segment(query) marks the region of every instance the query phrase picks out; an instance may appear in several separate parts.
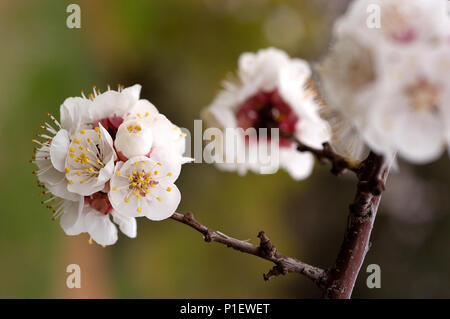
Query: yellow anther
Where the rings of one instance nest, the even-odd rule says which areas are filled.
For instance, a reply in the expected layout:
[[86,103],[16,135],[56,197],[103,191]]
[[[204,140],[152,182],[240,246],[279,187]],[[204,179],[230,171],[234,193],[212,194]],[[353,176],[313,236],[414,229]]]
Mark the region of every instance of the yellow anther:
[[172,173],[170,172],[166,175],[168,176],[172,176]]
[[89,152],[91,151],[89,147],[86,147],[86,151]]
[[158,162],[157,165],[162,166],[162,163],[160,162]]
[[150,115],[149,112],[146,112],[145,115],[145,117],[148,117]]
[[139,162],[135,162],[134,165],[135,166],[137,167],[139,164]]
[[94,129],[96,133],[97,131],[97,134],[100,130],[100,128],[99,127],[95,127]]
[[83,173],[81,171],[77,171],[76,174],[77,175],[79,176]]
[[73,180],[68,180],[68,184],[73,184],[74,183]]
[[132,180],[134,179],[132,175],[131,175],[128,177],[130,181],[134,181]]
[[85,130],[83,128],[80,132],[81,134],[85,134]]
[[89,170],[90,172],[94,172],[94,171],[93,167],[90,167]]
[[129,203],[130,202],[130,198],[126,198],[124,199],[125,203]]
[[102,138],[102,134],[100,132],[98,135],[99,139],[101,139]]
[[71,170],[71,168],[70,167],[66,167],[65,170],[65,172],[66,174],[70,172]]
[[133,193],[132,191],[132,195],[136,196],[137,194],[138,193],[134,191]]
[[154,188],[156,187],[156,184],[151,184],[151,187]]
[[139,118],[143,118],[142,117],[140,113],[137,113],[137,115]]
[[146,189],[145,192],[145,193],[149,194],[147,193],[150,193],[150,190]]
[[90,143],[92,142],[91,138],[87,138],[87,142]]
[[137,173],[137,171],[133,170],[132,173],[134,175],[138,174]]
[[161,197],[157,197],[155,198],[159,201],[162,201],[162,198]]
[[152,174],[157,175],[158,173],[158,171],[154,171],[154,173]]
[[117,171],[116,174],[116,176],[120,176],[120,171]]
[[84,148],[81,144],[79,147],[80,150],[84,150]]
[[136,199],[141,199],[142,198],[141,195],[138,194],[136,197],[138,198]]
[[114,191],[116,191],[118,188],[116,186],[111,189]]
[[85,182],[86,181],[82,180],[81,179],[80,184],[84,184]]
[[90,246],[91,245],[93,244],[93,241],[91,237],[88,242]]
[[73,138],[73,143],[78,144],[80,144],[80,140],[76,138],[74,140]]
[[83,170],[85,173],[88,173],[89,171],[87,168]]
[[166,191],[169,192],[173,189],[171,187],[167,187]]
[[75,152],[75,148],[73,147],[69,147],[69,151],[72,153]]
[[68,155],[72,158],[74,158],[75,155],[72,153],[71,153]]
[[138,207],[137,210],[137,212],[141,213],[142,212],[142,208],[140,207]]

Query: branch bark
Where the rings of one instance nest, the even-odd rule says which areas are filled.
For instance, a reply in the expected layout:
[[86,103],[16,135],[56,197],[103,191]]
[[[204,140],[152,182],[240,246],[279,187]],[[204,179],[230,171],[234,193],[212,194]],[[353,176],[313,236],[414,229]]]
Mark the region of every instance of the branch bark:
[[335,264],[327,273],[327,282],[323,297],[334,299],[346,299],[350,298],[359,272],[364,260],[370,245],[370,237],[376,215],[380,201],[382,192],[389,172],[389,165],[383,158],[374,153],[370,153],[367,159],[362,162],[358,170],[358,181],[357,191],[353,202],[350,206],[348,220],[343,242],[339,251]]
[[319,268],[312,266],[292,257],[287,256],[279,252],[262,230],[257,236],[260,240],[259,247],[247,241],[234,238],[227,235],[219,231],[210,228],[197,221],[192,213],[189,212],[184,215],[179,213],[174,213],[170,218],[176,221],[187,225],[203,234],[205,242],[214,242],[222,244],[244,253],[262,258],[275,264],[275,266],[267,273],[263,275],[264,280],[268,280],[273,277],[290,273],[298,273],[303,275],[310,279],[322,289],[324,289],[327,278],[326,272]]

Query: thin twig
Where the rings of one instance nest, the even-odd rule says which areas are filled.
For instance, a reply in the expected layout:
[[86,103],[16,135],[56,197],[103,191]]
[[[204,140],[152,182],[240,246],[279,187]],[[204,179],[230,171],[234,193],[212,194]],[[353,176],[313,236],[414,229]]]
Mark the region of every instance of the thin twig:
[[297,140],[293,140],[297,143],[297,149],[302,152],[307,151],[312,153],[321,161],[331,162],[333,174],[338,175],[345,170],[353,171],[358,177],[357,191],[353,202],[350,206],[348,220],[343,243],[342,244],[335,263],[332,268],[327,271],[305,263],[297,259],[283,255],[278,251],[262,230],[258,235],[260,242],[259,247],[246,241],[236,239],[216,230],[210,228],[198,222],[190,212],[186,214],[175,213],[170,217],[176,221],[183,223],[203,234],[205,242],[216,242],[244,253],[256,256],[274,263],[275,265],[268,273],[263,275],[265,280],[289,273],[298,273],[304,275],[313,281],[323,292],[324,298],[350,298],[358,275],[369,247],[370,237],[381,196],[389,171],[389,165],[383,157],[371,152],[365,160],[357,164],[353,164],[335,152],[329,144],[325,143],[322,150],[316,149],[303,144]]
[[227,246],[244,253],[256,256],[274,263],[275,265],[268,273],[263,275],[265,281],[273,277],[290,273],[298,273],[307,277],[317,284],[322,290],[327,280],[326,272],[319,268],[312,266],[294,258],[286,256],[278,251],[267,236],[263,231],[259,232],[258,237],[261,240],[259,246],[254,245],[247,241],[236,239],[216,230],[214,230],[200,223],[194,218],[193,214],[189,212],[184,215],[179,213],[175,213],[170,217],[174,220],[185,224],[203,234],[205,242],[216,242]]
[[322,149],[313,148],[303,143],[296,138],[291,136],[291,138],[297,146],[297,150],[301,152],[311,152],[321,163],[327,162],[331,163],[332,167],[331,170],[332,174],[336,175],[340,175],[344,170],[349,170],[354,172],[358,175],[360,163],[354,163],[350,161],[341,155],[335,152],[332,146],[328,143],[324,143]]

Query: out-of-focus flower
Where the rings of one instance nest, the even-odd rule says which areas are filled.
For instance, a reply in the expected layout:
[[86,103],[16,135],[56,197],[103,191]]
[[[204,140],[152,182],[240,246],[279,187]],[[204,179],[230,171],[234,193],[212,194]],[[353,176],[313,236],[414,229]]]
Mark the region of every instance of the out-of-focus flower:
[[[375,1],[359,0],[353,2],[348,11],[334,26],[335,42],[325,60],[320,64],[318,69],[321,76],[325,99],[335,119],[331,120],[334,135],[332,142],[337,150],[350,158],[361,159],[365,144],[375,151],[389,157],[397,153],[402,157],[412,162],[421,163],[433,160],[440,156],[447,143],[450,124],[448,117],[450,106],[448,99],[450,84],[449,78],[443,75],[450,71],[449,57],[450,43],[450,22],[446,12],[446,1],[405,1],[381,0]],[[378,28],[375,21],[370,21],[371,15],[375,19],[378,11],[380,20]]]
[[[210,126],[216,126],[222,129],[233,128],[240,128],[244,130],[252,128],[257,130],[258,137],[252,140],[241,134],[237,144],[238,152],[252,153],[252,149],[270,141],[272,128],[279,129],[279,154],[270,154],[279,157],[280,166],[286,169],[294,179],[302,179],[308,177],[313,167],[313,158],[311,154],[298,152],[290,137],[294,136],[304,144],[320,149],[323,143],[329,140],[330,136],[328,124],[318,115],[319,108],[315,98],[315,92],[306,85],[312,72],[307,63],[299,59],[292,59],[283,51],[273,48],[268,48],[255,53],[243,53],[239,59],[238,79],[234,82],[228,81],[223,82],[224,89],[204,111],[203,116]],[[243,175],[249,170],[261,173],[261,163],[248,161],[242,163],[235,159],[227,159],[227,163],[217,163],[218,168],[230,170],[236,170]],[[267,129],[267,136],[261,136],[259,129]],[[229,155],[225,149],[225,158]]]
[[362,42],[372,46],[382,47],[386,45],[390,45],[402,47],[418,44],[434,46],[448,41],[449,32],[448,28],[449,24],[447,12],[447,0],[435,0],[431,1],[415,0],[355,0],[350,6],[345,15],[338,20],[334,27],[334,33],[336,37],[344,37],[350,34],[354,35]]
[[[33,161],[40,168],[35,172],[39,180],[38,185],[45,189],[43,193],[50,196],[44,203],[53,211],[54,218],[60,217],[61,228],[69,235],[76,235],[83,232],[89,233],[91,239],[102,245],[111,245],[117,241],[117,229],[114,223],[118,224],[121,231],[130,237],[136,237],[136,222],[133,214],[117,205],[121,211],[115,210],[108,195],[119,187],[110,185],[112,176],[119,177],[121,167],[128,167],[131,159],[139,159],[138,164],[143,163],[135,182],[130,180],[130,186],[150,190],[141,195],[146,199],[135,208],[136,216],[146,216],[154,220],[159,220],[169,217],[176,209],[182,196],[173,183],[180,173],[181,164],[190,160],[183,157],[186,136],[148,101],[139,99],[140,84],[127,88],[120,87],[117,91],[109,90],[101,94],[94,86],[94,92],[87,97],[66,99],[60,108],[61,124],[52,116],[53,125],[46,123],[40,127],[47,131],[37,135],[42,139],[33,141],[38,144]],[[146,187],[140,180],[142,171],[152,175],[144,176],[149,182]],[[162,175],[156,176],[159,170],[153,164],[159,167]],[[118,157],[127,163],[117,162]],[[142,215],[137,214],[138,209],[143,211]]]

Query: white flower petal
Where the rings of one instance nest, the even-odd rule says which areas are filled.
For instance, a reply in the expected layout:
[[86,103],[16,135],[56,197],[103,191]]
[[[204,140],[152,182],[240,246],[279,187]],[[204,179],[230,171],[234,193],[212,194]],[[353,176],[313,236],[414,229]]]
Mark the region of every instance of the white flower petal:
[[65,164],[66,159],[70,142],[69,133],[65,129],[61,129],[55,136],[52,140],[50,147],[50,158],[52,163],[56,170],[61,171],[59,172],[64,172]]
[[89,112],[91,120],[94,122],[110,117],[118,116],[121,117],[125,116],[129,112],[130,112],[136,102],[135,97],[131,94],[124,94],[120,92],[115,91],[107,91],[99,95],[94,99],[93,103],[93,107],[89,107]]
[[296,137],[303,143],[307,145],[318,149],[322,149],[322,144],[329,141],[331,137],[330,127],[328,126],[327,122],[324,121],[320,119],[316,122],[308,121],[302,121],[300,120],[297,124],[296,133]]
[[64,212],[60,218],[60,224],[63,229],[67,235],[77,235],[83,232],[85,232],[85,228],[83,216],[84,198],[80,195],[78,201],[70,201],[66,200],[63,205],[64,205]]
[[121,91],[122,94],[129,95],[132,100],[138,101],[140,96],[141,89],[141,85],[137,84],[135,84],[135,85],[125,88]]
[[173,184],[169,186],[171,190],[169,191],[165,188],[157,188],[151,194],[155,196],[149,200],[145,200],[142,205],[143,212],[141,213],[151,220],[158,221],[168,218],[173,215],[177,208],[181,200],[181,194],[178,188]]
[[135,238],[137,234],[137,227],[135,218],[127,216],[125,216],[121,214],[116,211],[112,211],[111,213],[113,217],[113,221],[118,225],[119,225],[120,230],[126,235],[131,238]]
[[71,135],[78,131],[81,127],[84,124],[91,121],[89,114],[89,110],[92,106],[92,101],[88,99],[77,97],[71,97],[66,99],[60,107],[60,113],[61,127],[67,130]]
[[111,221],[108,215],[105,215],[93,209],[87,209],[84,221],[87,231],[94,241],[101,245],[111,245],[115,243],[118,238],[117,229],[115,225]]
[[436,160],[442,155],[445,146],[444,131],[442,127],[440,119],[434,115],[427,112],[422,114],[417,114],[411,113],[403,118],[397,119],[398,123],[393,135],[397,145],[399,154],[406,159],[415,163],[425,163]]
[[311,173],[313,168],[314,162],[314,158],[312,154],[308,152],[298,152],[295,148],[291,148],[287,149],[283,148],[284,149],[280,149],[280,166],[284,168],[291,176],[294,180],[301,180],[307,178]]
[[136,102],[133,107],[130,111],[126,118],[126,120],[137,119],[141,120],[145,120],[147,119],[149,120],[158,115],[159,113],[157,109],[150,101],[143,99],[141,99]]

